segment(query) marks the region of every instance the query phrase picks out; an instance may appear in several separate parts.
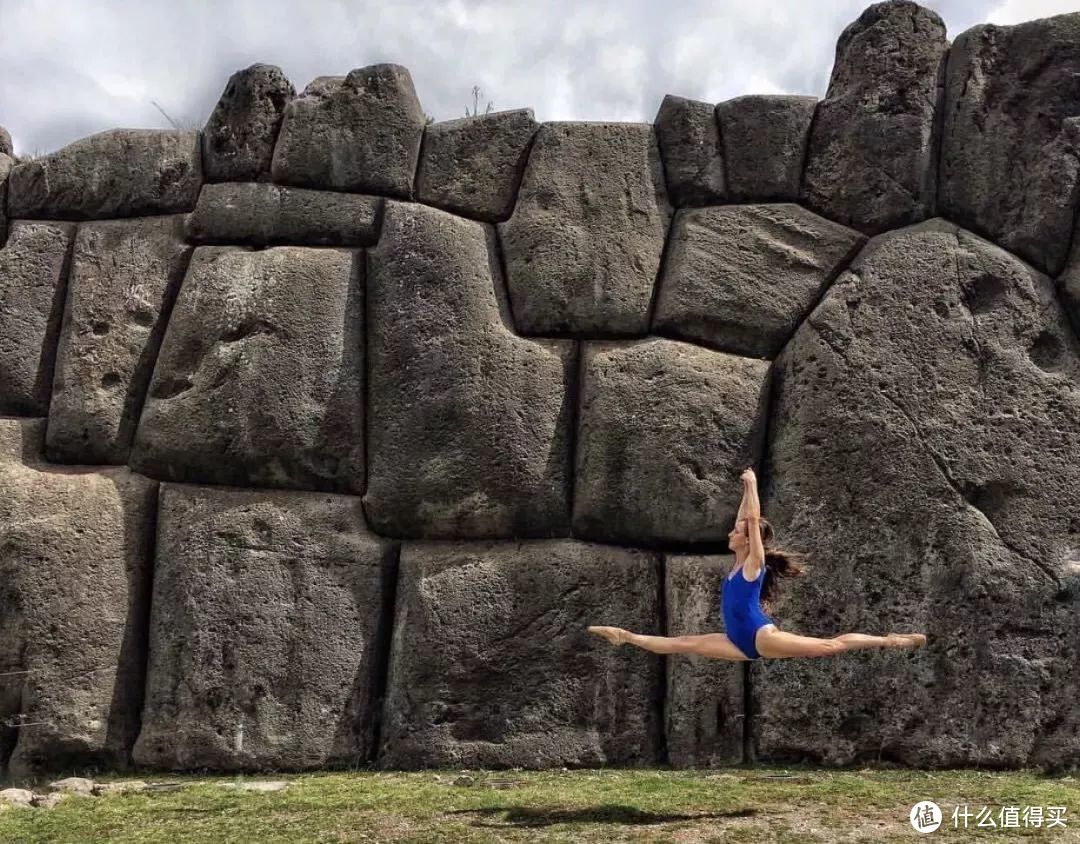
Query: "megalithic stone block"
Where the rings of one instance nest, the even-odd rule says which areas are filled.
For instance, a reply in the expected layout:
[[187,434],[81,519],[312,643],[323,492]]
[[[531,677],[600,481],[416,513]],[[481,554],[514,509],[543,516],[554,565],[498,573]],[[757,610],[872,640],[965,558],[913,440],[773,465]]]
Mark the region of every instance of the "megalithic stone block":
[[[744,736],[750,728],[745,717],[744,665],[699,655],[685,654],[667,660],[665,715],[666,744],[669,762],[676,767],[709,767],[743,763]],[[666,636],[678,636],[723,633],[724,628],[720,597],[723,577],[735,565],[732,555],[680,555],[665,556],[665,588]]]
[[764,434],[768,396],[769,362],[740,357],[665,338],[634,342],[586,343],[583,354],[581,411],[578,424],[573,527],[576,536],[619,544],[712,543],[725,542],[741,500],[740,471],[757,463]]
[[177,770],[199,768],[218,770],[297,769],[364,764],[371,754],[383,662],[380,652],[388,646],[389,602],[396,564],[396,545],[367,533],[359,499],[327,494],[232,490],[166,484],[162,489],[150,630],[146,704],[133,758],[141,765]]
[[283,247],[254,251],[228,247],[198,247],[194,252],[161,347],[129,459],[133,469],[164,480],[287,488],[362,492],[364,475],[363,328],[363,257],[347,250]]
[[301,187],[360,192],[407,198],[411,195],[425,119],[408,71],[399,65],[379,64],[351,71],[346,77],[319,77],[287,105],[273,158],[272,169],[274,181]]
[[269,176],[274,147],[287,104],[295,97],[295,87],[277,66],[264,64],[254,64],[231,76],[208,121],[202,135],[203,164],[207,182],[232,182],[253,181]]
[[984,234],[1049,274],[1059,273],[1066,259],[1080,183],[1080,12],[1007,27],[988,25],[974,27],[958,37],[949,54],[941,161],[941,211],[957,222]]
[[780,95],[751,95],[737,97],[719,104],[716,108],[726,165],[728,196],[739,201],[798,201],[809,130],[817,102],[816,97]]
[[771,359],[776,356],[840,270],[866,240],[856,231],[826,220],[794,204],[734,205],[710,208],[680,210],[673,225],[652,324],[659,332],[698,342],[735,354]]
[[46,441],[48,459],[58,462],[92,464],[125,464],[166,323],[191,251],[183,240],[183,217],[179,215],[88,223],[79,226],[72,255],[66,310],[59,338]]
[[534,142],[514,213],[499,229],[517,328],[527,334],[589,336],[644,335],[648,328],[648,312],[670,215],[659,151],[652,128],[645,124],[548,123],[542,126]]
[[664,165],[668,193],[675,206],[703,205],[722,201],[726,195],[725,164],[715,109],[712,104],[666,95],[653,123]]
[[242,244],[254,246],[293,245],[362,246],[374,244],[378,236],[377,225],[383,199],[377,197],[249,182],[204,185],[194,212],[188,217],[187,234],[194,242],[210,244]]
[[565,536],[569,531],[570,425],[573,410],[574,344],[566,341],[532,340],[515,336],[509,326],[491,228],[425,206],[388,202],[380,242],[369,254],[368,314],[369,392],[369,474],[364,506],[373,526],[383,534],[406,538],[493,538]]
[[883,758],[913,766],[1019,766],[1080,761],[1080,734],[1076,734],[1077,662],[1080,657],[1080,590],[1070,591],[1077,551],[1077,490],[1080,486],[1080,346],[1072,336],[1050,280],[1004,251],[946,222],[932,221],[873,239],[801,327],[777,363],[764,511],[776,529],[776,542],[810,554],[807,576],[784,591],[774,613],[786,629],[816,637],[851,632],[924,631],[930,646],[917,656],[880,650],[831,660],[776,660],[754,668],[755,738],[759,759],[803,757],[836,765]]
[[417,179],[417,197],[421,202],[483,221],[496,222],[507,219],[513,211],[518,189],[533,138],[538,128],[532,110],[524,109],[469,117],[434,124],[426,127]]
[[45,415],[48,409],[57,343],[63,315],[69,255],[75,227],[69,224],[22,221],[14,221],[11,226],[7,242],[0,251],[0,413],[29,416]]
[[6,202],[7,190],[7,180],[11,171],[15,165],[14,159],[7,154],[0,152],[0,248],[2,248],[6,240],[7,232]]
[[620,766],[656,765],[660,751],[661,660],[655,655],[629,647],[614,648],[585,631],[589,624],[609,624],[656,635],[660,619],[660,564],[656,554],[563,540],[522,543],[406,543],[403,548],[379,763],[382,768]]
[[[125,768],[138,726],[142,696],[152,543],[157,484],[123,469],[57,468],[40,462],[45,420],[0,419],[0,672],[27,672],[5,677],[0,686],[0,768],[9,752],[8,773],[18,778],[64,767]],[[1,725],[9,721],[25,724],[14,734]]]
[[10,175],[8,209],[10,217],[78,220],[128,217],[191,211],[194,206],[202,179],[198,132],[171,130],[136,130],[114,129],[78,140],[56,152],[18,164]]
[[909,0],[890,0],[869,6],[858,19],[846,28],[837,43],[836,58],[826,98],[818,104],[810,135],[802,193],[804,203],[829,218],[871,234],[922,220],[933,214],[936,188],[937,124],[944,60],[948,45],[945,26],[937,14]]

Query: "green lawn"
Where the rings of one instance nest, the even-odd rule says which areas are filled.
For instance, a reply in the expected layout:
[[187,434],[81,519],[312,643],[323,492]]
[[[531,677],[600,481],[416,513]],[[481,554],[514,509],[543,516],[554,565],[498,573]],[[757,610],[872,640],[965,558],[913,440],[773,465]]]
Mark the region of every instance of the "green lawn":
[[[53,809],[12,809],[0,812],[0,842],[208,842],[351,842],[355,841],[470,842],[536,841],[555,842],[803,842],[925,840],[1080,841],[1080,779],[1019,772],[868,770],[829,771],[805,768],[741,767],[712,771],[624,770],[529,772],[473,772],[474,785],[454,785],[459,772],[392,773],[356,772],[256,778],[160,777],[149,782],[182,784],[183,788],[89,798],[70,797]],[[1066,829],[976,829],[974,815],[988,805],[996,821],[1000,807],[1066,806]],[[946,819],[937,833],[917,836],[907,818],[912,804],[925,798],[939,803]],[[276,794],[228,790],[222,784],[265,779],[287,779],[289,788]],[[965,804],[973,814],[968,831],[952,829],[952,810]]]

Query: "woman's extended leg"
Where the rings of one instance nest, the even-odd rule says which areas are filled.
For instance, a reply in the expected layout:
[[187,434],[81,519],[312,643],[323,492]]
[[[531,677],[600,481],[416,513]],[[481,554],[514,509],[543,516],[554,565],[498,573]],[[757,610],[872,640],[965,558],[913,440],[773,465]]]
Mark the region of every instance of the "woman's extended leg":
[[733,661],[746,661],[746,656],[722,633],[717,633],[671,637],[656,636],[637,634],[615,627],[592,626],[587,628],[589,632],[603,637],[613,644],[631,644],[656,654],[694,654],[712,658]]
[[830,656],[851,650],[882,648],[899,649],[913,649],[926,644],[926,636],[920,633],[899,634],[895,633],[879,636],[856,633],[849,633],[830,638],[817,638],[798,635],[779,630],[771,624],[758,630],[755,639],[755,647],[764,658],[785,658]]

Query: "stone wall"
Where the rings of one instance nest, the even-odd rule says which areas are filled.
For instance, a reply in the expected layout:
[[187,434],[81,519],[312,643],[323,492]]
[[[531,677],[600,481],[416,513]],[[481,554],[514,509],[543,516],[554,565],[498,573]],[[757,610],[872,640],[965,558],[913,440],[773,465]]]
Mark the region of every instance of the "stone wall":
[[[901,0],[872,6],[842,33],[826,98],[749,95],[716,105],[667,96],[653,124],[537,123],[526,109],[427,125],[407,70],[383,64],[313,81],[299,94],[277,68],[259,64],[233,75],[203,132],[114,130],[19,164],[0,131],[0,771],[16,776],[74,765],[234,770],[334,767],[716,765],[749,759],[1056,767],[1080,764],[1080,246],[1070,255],[1080,170],[1080,14],[965,32],[951,45],[936,14]],[[584,632],[594,622],[671,635],[720,629],[716,600],[744,466],[758,466],[767,513],[784,545],[810,554],[811,568],[773,608],[783,627],[812,635],[925,629],[928,649],[743,665],[612,648]]]

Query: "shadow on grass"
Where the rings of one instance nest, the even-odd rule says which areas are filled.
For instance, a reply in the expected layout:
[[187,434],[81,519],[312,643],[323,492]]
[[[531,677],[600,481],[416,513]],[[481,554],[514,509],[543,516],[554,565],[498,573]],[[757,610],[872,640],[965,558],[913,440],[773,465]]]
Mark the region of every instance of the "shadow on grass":
[[476,826],[499,826],[540,827],[573,823],[603,823],[633,825],[652,825],[680,821],[692,821],[709,819],[750,817],[756,813],[754,809],[746,809],[715,813],[659,813],[643,811],[634,807],[615,804],[607,804],[598,806],[576,809],[569,809],[517,806],[451,810],[445,814],[480,815],[503,815],[503,823],[495,824],[477,821]]

